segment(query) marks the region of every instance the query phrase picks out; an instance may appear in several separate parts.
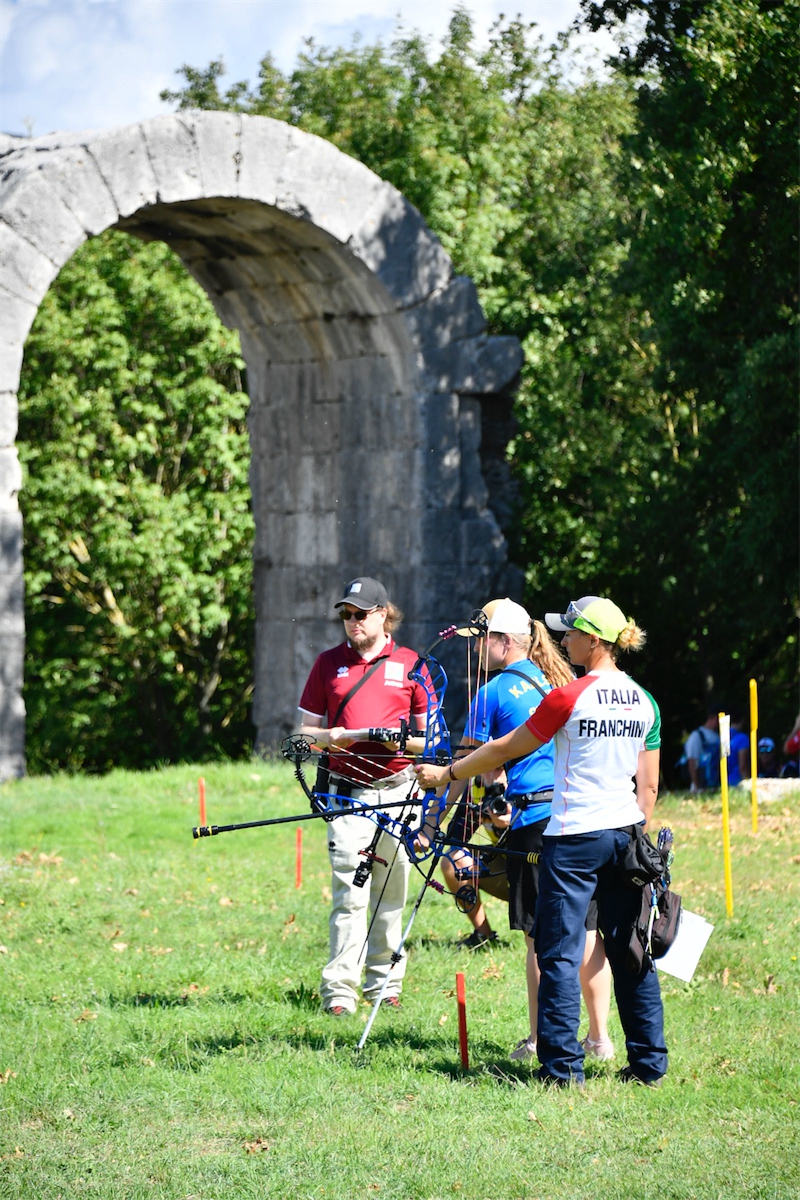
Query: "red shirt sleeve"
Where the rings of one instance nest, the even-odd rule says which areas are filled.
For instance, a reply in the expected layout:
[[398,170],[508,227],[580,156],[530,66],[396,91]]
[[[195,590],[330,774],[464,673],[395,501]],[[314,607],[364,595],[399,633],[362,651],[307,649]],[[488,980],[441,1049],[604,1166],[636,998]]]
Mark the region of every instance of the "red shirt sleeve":
[[327,693],[324,684],[322,668],[322,656],[319,656],[314,664],[304,689],[298,707],[309,713],[323,718],[327,718]]
[[542,699],[535,711],[525,723],[527,727],[536,738],[543,743],[548,742],[558,730],[566,724],[578,698],[584,689],[592,683],[591,677],[584,676],[550,692]]

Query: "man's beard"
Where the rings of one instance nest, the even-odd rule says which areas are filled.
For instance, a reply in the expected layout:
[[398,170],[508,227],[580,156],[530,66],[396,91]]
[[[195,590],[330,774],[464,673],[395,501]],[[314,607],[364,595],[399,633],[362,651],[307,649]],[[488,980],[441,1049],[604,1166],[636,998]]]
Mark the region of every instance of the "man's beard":
[[362,656],[367,652],[374,648],[380,640],[384,638],[384,632],[381,631],[371,636],[367,635],[362,635],[359,637],[351,636],[349,640],[353,648]]

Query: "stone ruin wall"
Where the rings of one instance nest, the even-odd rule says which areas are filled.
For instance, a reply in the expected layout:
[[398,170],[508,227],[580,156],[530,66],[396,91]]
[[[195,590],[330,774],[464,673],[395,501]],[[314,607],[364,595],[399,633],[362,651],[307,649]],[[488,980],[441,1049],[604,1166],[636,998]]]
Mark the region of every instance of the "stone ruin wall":
[[[489,337],[472,281],[454,275],[449,259],[414,208],[393,187],[325,141],[274,120],[237,114],[188,112],[107,131],[0,141],[0,780],[24,772],[22,524],[17,500],[22,478],[16,453],[17,393],[24,344],[38,306],[61,267],[86,239],[112,227],[168,243],[203,286],[224,323],[240,332],[250,398],[256,625],[254,717],[259,745],[273,747],[293,724],[299,691],[316,655],[340,638],[331,608],[345,580],[362,573],[378,576],[407,615],[400,641],[421,649],[444,627],[493,594],[513,591],[517,578],[507,564],[505,540],[491,510],[482,471],[481,415],[484,408],[509,416],[510,389],[523,361],[517,339]],[[462,718],[455,659],[450,714]]]

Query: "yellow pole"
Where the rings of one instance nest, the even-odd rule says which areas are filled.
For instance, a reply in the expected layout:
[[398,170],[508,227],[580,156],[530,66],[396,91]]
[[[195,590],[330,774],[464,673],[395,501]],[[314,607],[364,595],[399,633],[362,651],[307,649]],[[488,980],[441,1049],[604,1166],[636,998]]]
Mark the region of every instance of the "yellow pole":
[[757,684],[756,679],[751,679],[749,683],[750,705],[750,752],[751,774],[751,797],[752,829],[754,833],[758,832],[757,777],[758,773],[757,755],[758,727],[758,707]]
[[734,909],[733,900],[728,795],[728,785],[727,758],[730,752],[730,715],[719,712],[720,750],[720,775],[722,799],[723,843],[724,872],[726,903],[727,916],[732,918]]

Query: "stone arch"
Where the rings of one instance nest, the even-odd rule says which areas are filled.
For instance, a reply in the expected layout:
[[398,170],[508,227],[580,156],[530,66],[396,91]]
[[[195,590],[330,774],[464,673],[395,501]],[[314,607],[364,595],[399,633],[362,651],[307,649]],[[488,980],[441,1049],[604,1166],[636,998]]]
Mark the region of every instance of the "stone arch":
[[24,766],[22,531],[17,499],[21,475],[15,449],[18,386],[24,343],[39,304],[59,270],[85,239],[113,227],[170,244],[207,292],[224,323],[239,330],[248,371],[255,547],[256,653],[254,719],[260,745],[272,745],[290,728],[302,682],[317,652],[333,643],[330,608],[344,580],[364,571],[380,577],[408,615],[402,640],[419,647],[479,597],[507,586],[506,545],[489,503],[481,466],[481,404],[508,393],[523,359],[517,339],[489,337],[472,281],[454,275],[449,258],[416,211],[397,190],[330,143],[267,117],[189,111],[107,131],[0,141],[0,453],[0,779],[22,773]]

